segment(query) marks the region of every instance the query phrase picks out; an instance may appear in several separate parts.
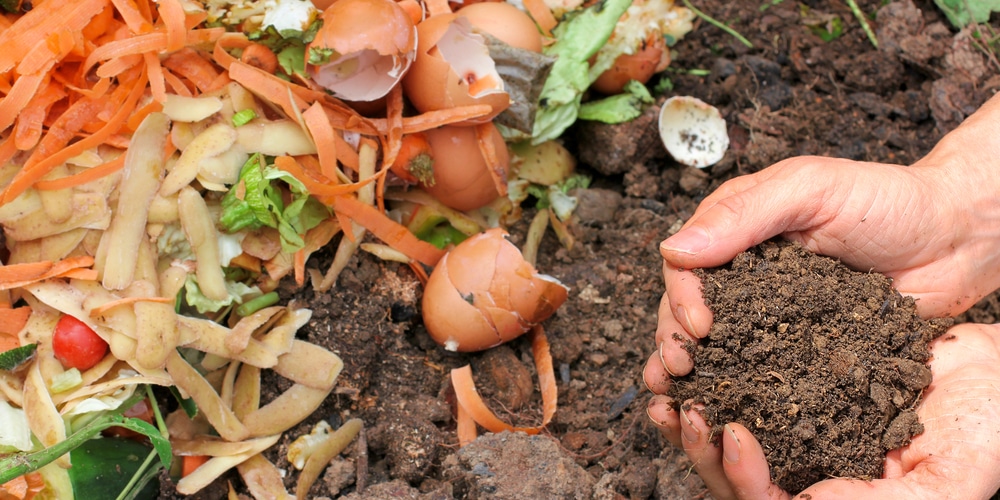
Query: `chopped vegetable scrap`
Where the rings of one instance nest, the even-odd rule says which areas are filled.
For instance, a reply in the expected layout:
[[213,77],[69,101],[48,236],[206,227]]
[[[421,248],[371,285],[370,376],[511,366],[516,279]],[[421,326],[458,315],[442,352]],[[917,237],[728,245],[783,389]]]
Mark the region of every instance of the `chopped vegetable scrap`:
[[[690,28],[691,13],[667,0],[616,0],[552,10],[541,0],[457,7],[445,0],[79,0],[0,1],[0,162],[0,221],[5,247],[0,271],[0,492],[0,498],[18,498],[149,497],[163,468],[173,474],[178,494],[195,494],[234,468],[254,498],[289,498],[281,472],[263,453],[316,410],[333,390],[344,363],[337,354],[297,336],[313,313],[296,303],[283,303],[278,284],[285,280],[327,292],[359,249],[409,265],[426,286],[427,327],[447,345],[460,350],[486,348],[531,330],[545,414],[537,432],[550,421],[557,405],[551,357],[540,324],[567,298],[567,288],[533,270],[539,239],[550,223],[564,246],[571,246],[572,188],[587,184],[557,136],[578,118],[624,121],[651,101],[643,80],[669,63],[669,46]],[[289,459],[299,471],[294,495],[304,499],[327,463],[350,444],[363,423],[351,418],[338,430],[322,426],[292,442]],[[467,249],[478,244],[520,276],[526,296],[503,295],[504,283],[475,283],[475,290],[458,292],[462,241]],[[460,442],[474,438],[476,424],[493,431],[506,428],[477,397],[468,368],[454,372]],[[441,304],[430,292],[451,285],[449,300],[466,305],[491,337],[466,345],[439,329]],[[531,197],[539,210],[523,259],[499,228],[521,217],[520,205]],[[582,95],[610,67],[615,85],[602,90],[627,93],[585,105]],[[261,376],[266,369],[290,381],[282,394],[262,405]],[[625,56],[642,56],[642,77],[618,70]],[[322,271],[310,257],[333,245],[330,267]],[[94,471],[116,463],[114,480],[95,480]]]

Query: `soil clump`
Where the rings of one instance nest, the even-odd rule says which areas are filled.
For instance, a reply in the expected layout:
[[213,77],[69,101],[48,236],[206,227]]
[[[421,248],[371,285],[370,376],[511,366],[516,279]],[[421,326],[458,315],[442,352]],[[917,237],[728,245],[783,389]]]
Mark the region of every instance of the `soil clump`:
[[704,298],[715,318],[707,340],[690,347],[695,367],[689,375],[677,379],[670,392],[673,398],[705,406],[702,412],[718,440],[724,424],[735,421],[747,427],[761,443],[771,467],[772,481],[794,493],[829,477],[852,477],[866,480],[881,477],[885,452],[906,444],[924,429],[914,410],[924,388],[931,384],[928,343],[952,325],[951,319],[922,320],[916,313],[913,297],[902,297],[882,274],[853,271],[834,259],[813,254],[799,245],[782,241],[768,241],[739,255],[727,266],[696,271],[702,281]]

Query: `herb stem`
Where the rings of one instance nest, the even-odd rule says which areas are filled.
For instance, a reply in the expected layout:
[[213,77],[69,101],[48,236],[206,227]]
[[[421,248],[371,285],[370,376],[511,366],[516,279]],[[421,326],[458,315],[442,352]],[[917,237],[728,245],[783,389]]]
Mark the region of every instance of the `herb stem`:
[[712,25],[717,27],[735,38],[749,48],[753,48],[753,44],[747,39],[735,30],[721,22],[709,16],[692,5],[689,0],[683,0],[684,5],[696,15]]

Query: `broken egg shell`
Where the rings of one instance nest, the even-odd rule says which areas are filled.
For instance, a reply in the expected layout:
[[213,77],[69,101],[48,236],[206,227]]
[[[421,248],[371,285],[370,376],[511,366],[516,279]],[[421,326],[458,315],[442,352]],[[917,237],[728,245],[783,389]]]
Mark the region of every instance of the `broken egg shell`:
[[[636,80],[643,84],[647,83],[656,72],[664,70],[669,64],[669,54],[663,36],[657,32],[652,32],[638,50],[631,54],[622,54],[615,61],[613,65],[596,79],[591,87],[596,90],[607,95],[620,94],[629,80]],[[666,62],[662,61],[666,56]]]
[[688,96],[675,96],[665,101],[660,111],[659,120],[659,133],[666,149],[676,161],[682,164],[699,168],[705,168],[715,164],[723,158],[729,146],[729,140],[727,126],[718,109],[696,98]]
[[[423,132],[432,150],[434,181],[432,185],[421,183],[422,188],[448,207],[462,211],[474,210],[490,203],[500,196],[486,161],[481,151],[474,127],[448,125]],[[490,125],[489,135],[502,168],[507,172],[510,162],[510,156],[502,136],[495,126]]]
[[467,18],[474,27],[493,36],[511,46],[540,53],[542,49],[542,36],[532,18],[525,12],[511,4],[504,2],[478,2],[463,7],[456,13],[461,17]]
[[510,99],[482,36],[475,33],[468,19],[453,13],[430,17],[417,26],[418,43],[415,60],[402,81],[405,95],[417,110],[421,112],[444,110],[460,106],[488,104],[493,109],[489,114],[463,123],[468,124],[487,123],[510,105]]
[[442,258],[431,275],[425,288],[422,305],[424,322],[428,332],[435,341],[452,351],[473,352],[490,348],[518,337],[552,315],[568,296],[568,289],[553,278],[540,274],[524,260],[519,250],[506,239],[506,231],[495,228],[469,238],[454,248]]
[[416,28],[411,18],[402,7],[390,0],[339,0],[323,11],[323,26],[307,49],[307,55],[318,49],[333,51],[328,62],[319,65],[307,64],[307,69],[314,82],[330,91],[337,97],[351,101],[373,101],[386,95],[403,77],[414,62],[416,55]]

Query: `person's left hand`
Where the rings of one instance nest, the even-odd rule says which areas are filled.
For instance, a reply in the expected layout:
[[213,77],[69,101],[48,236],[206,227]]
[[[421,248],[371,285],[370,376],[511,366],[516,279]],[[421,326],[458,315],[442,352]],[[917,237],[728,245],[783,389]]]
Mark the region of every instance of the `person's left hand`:
[[[925,430],[908,445],[887,453],[883,478],[868,482],[854,479],[828,479],[811,486],[796,497],[810,500],[851,498],[860,499],[989,499],[1000,487],[1000,325],[961,324],[953,327],[931,344],[933,381],[925,391],[917,412]],[[709,441],[709,428],[695,408],[679,414],[669,397],[655,394],[650,401],[647,412],[654,423],[671,443],[684,449],[711,492],[719,500],[788,499],[792,496],[771,482],[765,455],[759,443],[743,425],[732,423],[725,426],[720,446]]]

